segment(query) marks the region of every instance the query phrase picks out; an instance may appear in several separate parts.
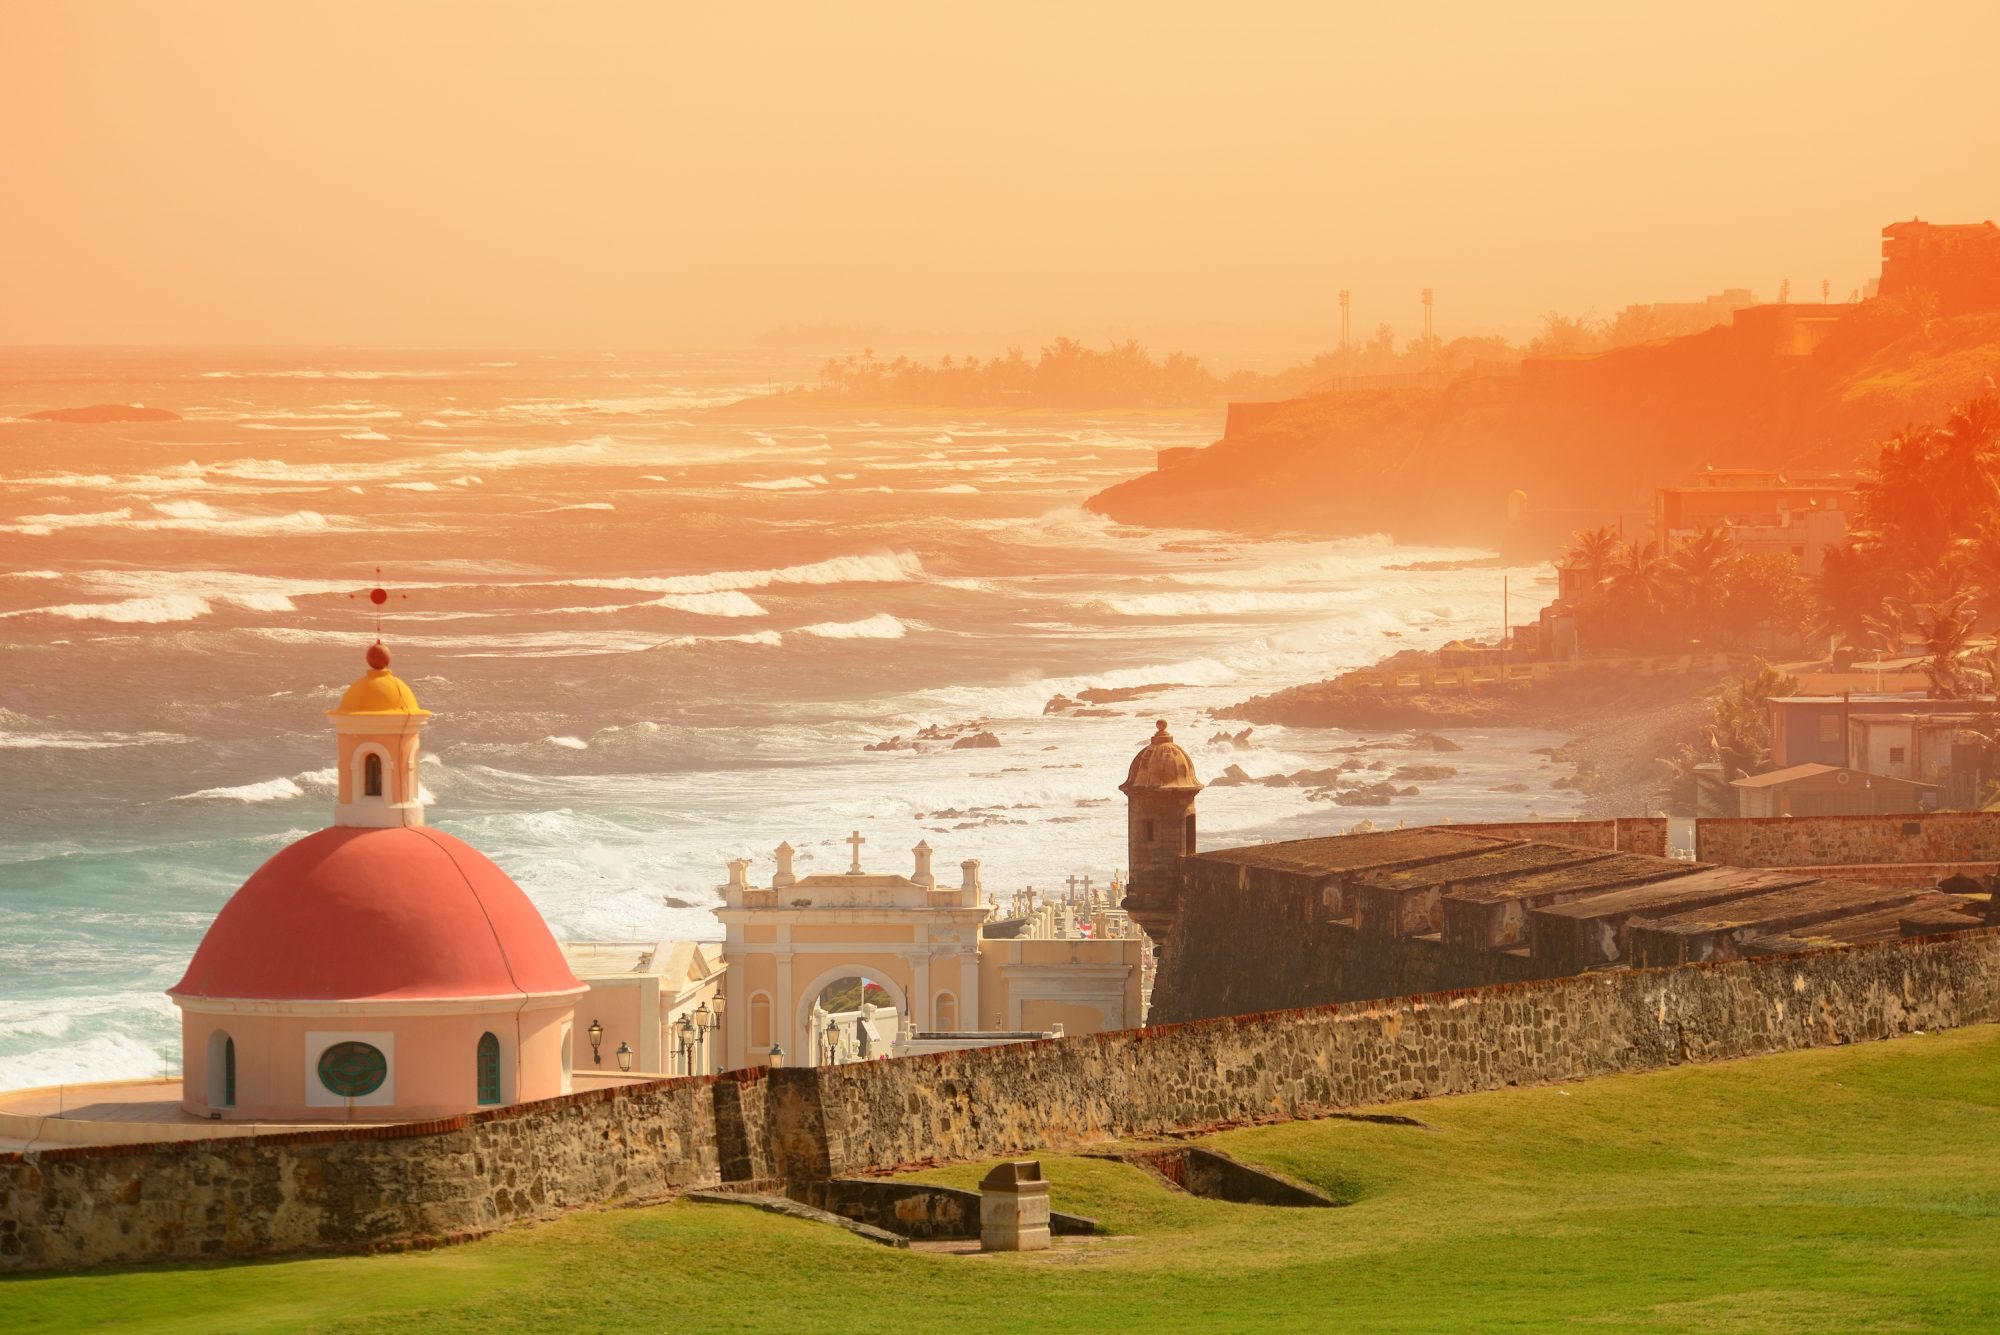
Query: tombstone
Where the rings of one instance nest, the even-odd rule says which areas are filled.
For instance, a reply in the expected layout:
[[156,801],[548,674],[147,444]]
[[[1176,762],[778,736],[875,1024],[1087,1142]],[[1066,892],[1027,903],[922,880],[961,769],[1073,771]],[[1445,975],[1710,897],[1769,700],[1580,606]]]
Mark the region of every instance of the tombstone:
[[997,1166],[981,1181],[981,1249],[985,1251],[1026,1251],[1050,1248],[1050,1187],[1042,1177],[1039,1161],[1008,1161]]

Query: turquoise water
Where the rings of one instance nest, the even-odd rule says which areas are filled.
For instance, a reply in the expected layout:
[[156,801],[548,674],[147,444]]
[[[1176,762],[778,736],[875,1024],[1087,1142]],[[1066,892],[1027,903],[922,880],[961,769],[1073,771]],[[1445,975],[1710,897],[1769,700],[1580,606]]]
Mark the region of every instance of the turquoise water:
[[[805,368],[763,355],[145,351],[12,355],[0,385],[0,1087],[178,1070],[176,1013],[163,995],[227,894],[280,845],[330,820],[332,744],[321,713],[358,671],[375,623],[356,593],[381,579],[394,591],[381,632],[433,719],[423,772],[434,822],[484,849],[523,884],[560,936],[707,936],[725,859],[750,855],[761,877],[779,840],[801,849],[799,869],[846,864],[846,833],[863,831],[870,865],[903,868],[921,837],[945,869],[977,857],[995,894],[1122,867],[1122,771],[1161,715],[1209,776],[1234,762],[1259,775],[1360,757],[1394,762],[1393,739],[1261,728],[1240,752],[1205,710],[1493,623],[1501,571],[1389,571],[1390,564],[1465,553],[1121,528],[1080,509],[1091,491],[1150,466],[1157,447],[1206,443],[1220,428],[1215,415],[1137,418],[818,415],[814,420],[753,420],[708,410],[749,390],[805,378]],[[1335,810],[1295,789],[1220,787],[1201,799],[1207,843],[1344,829],[1361,815],[1410,821],[1571,812],[1569,794],[1497,794],[1541,735],[1468,736],[1458,775],[1384,812]],[[137,401],[183,413],[179,423],[82,427],[3,419],[47,406]],[[1000,748],[862,749],[933,725],[955,738],[974,724],[996,733]],[[1165,690],[1079,714],[1043,713],[1058,691],[1162,684]],[[1543,572],[1512,571],[1517,598]]]

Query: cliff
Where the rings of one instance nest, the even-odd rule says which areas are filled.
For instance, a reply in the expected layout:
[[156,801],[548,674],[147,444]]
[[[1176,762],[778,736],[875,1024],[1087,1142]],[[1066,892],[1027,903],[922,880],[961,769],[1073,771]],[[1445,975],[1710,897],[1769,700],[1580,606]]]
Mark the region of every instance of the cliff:
[[1230,429],[1212,446],[1170,458],[1163,469],[1113,486],[1090,499],[1089,507],[1121,521],[1154,525],[1341,534],[1388,531],[1403,541],[1500,545],[1511,491],[1525,491],[1537,543],[1549,545],[1575,527],[1650,507],[1652,487],[1685,479],[1705,467],[1834,468],[1858,465],[1882,437],[1908,423],[1929,419],[2000,374],[2000,311],[1933,319],[1912,305],[1876,301],[1847,306],[1767,306],[1746,309],[1732,325],[1592,356],[1528,359],[1514,376],[1465,375],[1441,387],[1340,392],[1232,411]]

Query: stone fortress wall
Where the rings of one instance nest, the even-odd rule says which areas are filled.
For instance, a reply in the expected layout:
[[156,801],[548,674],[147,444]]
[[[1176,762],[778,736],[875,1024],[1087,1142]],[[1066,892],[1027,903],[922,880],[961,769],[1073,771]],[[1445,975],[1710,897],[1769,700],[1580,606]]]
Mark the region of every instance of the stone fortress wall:
[[1694,823],[1699,861],[1668,858],[1665,818],[1415,826],[1210,851],[1180,858],[1164,888],[1151,888],[1151,929],[1161,948],[1149,1019],[1161,1023],[1560,977],[1611,967],[1708,962],[1951,932],[2000,920],[1977,881],[2000,870],[2000,812],[1796,818],[1703,819]]
[[1545,841],[1576,847],[1665,858],[1669,852],[1668,820],[1664,817],[1618,817],[1555,822],[1545,821],[1462,823],[1428,827],[1485,835],[1489,837]]
[[620,1087],[431,1123],[145,1146],[82,1147],[0,1155],[0,1270],[20,1270],[426,1244],[457,1240],[584,1206],[639,1203],[718,1183],[796,1182],[1258,1120],[1313,1116],[1327,1110],[1860,1041],[2000,1019],[2000,931],[1976,930],[1943,937],[1669,969],[1604,971],[1554,980],[1217,1019],[873,1063],[744,1072]]
[[1783,867],[1917,864],[1978,866],[2000,863],[2000,812],[1931,812],[1923,815],[1851,815],[1755,818],[1702,818],[1695,823],[1696,860],[1743,867]]

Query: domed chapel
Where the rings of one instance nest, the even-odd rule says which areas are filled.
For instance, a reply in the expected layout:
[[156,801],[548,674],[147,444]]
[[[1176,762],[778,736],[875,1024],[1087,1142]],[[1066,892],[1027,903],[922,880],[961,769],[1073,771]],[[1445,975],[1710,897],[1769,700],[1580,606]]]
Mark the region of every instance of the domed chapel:
[[248,1121],[407,1121],[556,1096],[571,1089],[576,1004],[586,991],[528,896],[497,866],[469,844],[425,825],[419,777],[419,738],[430,714],[390,668],[390,656],[379,642],[368,649],[366,669],[328,713],[337,753],[338,790],[333,825],[288,845],[260,867],[222,908],[169,996],[182,1012],[184,1110],[195,1117]]

